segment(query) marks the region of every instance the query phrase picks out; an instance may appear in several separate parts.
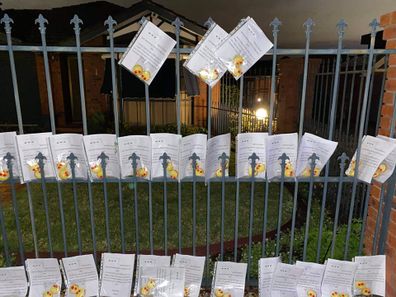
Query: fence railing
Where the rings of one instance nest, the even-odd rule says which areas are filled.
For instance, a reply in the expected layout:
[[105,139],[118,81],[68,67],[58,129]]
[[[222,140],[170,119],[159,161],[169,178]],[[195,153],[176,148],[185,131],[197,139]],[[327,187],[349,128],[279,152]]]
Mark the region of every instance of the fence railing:
[[[178,183],[168,179],[164,170],[165,178],[154,181],[143,181],[136,177],[136,156],[131,155],[131,163],[135,176],[127,179],[112,179],[105,177],[99,184],[88,181],[82,182],[73,177],[69,182],[59,182],[45,178],[42,156],[38,155],[43,175],[39,183],[27,183],[21,188],[17,187],[17,180],[12,177],[5,183],[11,188],[11,206],[3,200],[0,207],[1,243],[6,265],[12,265],[14,253],[17,261],[22,261],[26,255],[38,257],[43,255],[60,256],[92,252],[96,255],[100,250],[143,253],[162,253],[181,252],[207,255],[207,280],[209,280],[211,264],[215,258],[248,262],[248,278],[254,285],[256,256],[282,255],[290,262],[299,259],[321,262],[327,256],[348,259],[355,254],[361,254],[363,250],[370,186],[357,180],[361,146],[367,120],[366,116],[361,116],[358,123],[356,168],[354,177],[346,177],[344,173],[348,157],[345,153],[334,156],[329,164],[339,164],[339,172],[330,174],[328,164],[321,177],[290,178],[284,176],[287,155],[279,155],[282,166],[282,177],[274,180],[250,178],[244,179],[224,176],[210,180],[206,185],[201,177],[187,178]],[[376,19],[370,24],[371,40],[369,49],[343,49],[343,41],[346,24],[341,20],[337,25],[338,44],[336,49],[311,49],[311,34],[313,30],[313,21],[309,18],[305,23],[305,49],[278,49],[278,36],[281,24],[277,18],[271,23],[274,47],[268,54],[272,57],[272,68],[268,126],[269,135],[275,132],[274,115],[276,80],[276,66],[279,56],[304,56],[304,68],[302,84],[298,135],[303,135],[309,58],[315,55],[335,55],[335,69],[332,88],[332,95],[324,112],[328,116],[327,139],[335,139],[335,123],[341,66],[341,55],[364,55],[368,61],[361,99],[360,114],[366,115],[369,101],[369,88],[373,70],[374,55],[395,54],[395,50],[374,49],[375,34],[378,28]],[[108,32],[109,47],[83,47],[80,43],[81,20],[76,15],[71,21],[75,34],[76,45],[71,47],[46,46],[46,20],[40,15],[36,21],[41,34],[42,46],[12,45],[12,20],[6,15],[1,19],[7,38],[7,45],[0,45],[0,51],[8,51],[19,131],[23,135],[23,116],[20,106],[18,78],[15,68],[14,52],[23,51],[34,52],[43,54],[51,130],[56,133],[50,65],[48,52],[73,53],[77,55],[83,131],[87,135],[87,117],[82,53],[110,53],[115,135],[119,135],[119,124],[116,53],[124,52],[125,48],[114,48],[114,32],[117,22],[110,17],[104,22]],[[177,18],[174,24],[177,43],[173,51],[176,55],[176,102],[177,132],[181,134],[180,97],[180,53],[189,53],[192,49],[180,48],[179,39],[181,22]],[[375,253],[383,253],[389,217],[389,208],[383,208],[383,217],[379,211],[374,239]],[[392,202],[395,183],[395,172],[384,188],[389,189],[380,200],[387,205]],[[150,88],[145,84],[146,134],[150,135]],[[243,125],[243,92],[239,92],[237,133],[241,133]],[[208,108],[208,138],[212,137],[212,109]],[[208,106],[212,106],[212,90],[208,88]],[[7,155],[8,167],[12,169],[12,156]],[[243,91],[244,79],[242,75],[238,83]],[[106,167],[105,156],[101,155],[102,166]],[[311,166],[315,166],[316,158],[312,156]],[[223,155],[222,164],[224,173],[225,159]]]

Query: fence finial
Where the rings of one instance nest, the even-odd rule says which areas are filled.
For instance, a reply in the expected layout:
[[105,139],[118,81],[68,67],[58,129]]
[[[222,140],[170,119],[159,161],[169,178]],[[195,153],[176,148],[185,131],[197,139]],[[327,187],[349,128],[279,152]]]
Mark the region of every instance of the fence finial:
[[134,151],[131,156],[130,156],[127,158],[133,162],[131,162],[132,166],[133,172],[134,177],[136,177],[137,165],[137,160],[140,160],[140,158]]
[[339,166],[340,164],[341,175],[345,174],[344,173],[344,171],[346,163],[349,159],[345,152],[343,152],[342,155],[336,159],[340,161]]
[[101,154],[96,158],[99,159],[100,159],[100,163],[102,167],[103,170],[105,170],[107,164],[106,160],[110,158],[103,152],[101,152]]
[[221,166],[222,172],[222,177],[226,176],[225,175],[225,171],[227,166],[227,161],[229,160],[229,156],[224,152],[217,158],[222,161],[220,162]]
[[336,26],[337,30],[337,31],[339,38],[343,38],[345,31],[345,30],[348,26],[348,25],[344,19],[341,19],[337,24]]
[[371,28],[371,36],[375,36],[377,28],[379,25],[379,23],[376,18],[372,20],[369,25]]
[[181,18],[177,17],[176,18],[172,23],[172,25],[176,26],[175,27],[175,31],[176,35],[179,35],[180,33],[180,28],[185,25],[184,24],[180,19]]
[[79,33],[81,28],[80,25],[81,24],[83,24],[83,21],[79,18],[77,14],[75,14],[73,18],[70,20],[70,24],[74,24],[73,30],[74,30],[77,35]]
[[118,24],[117,23],[111,16],[109,16],[104,23],[105,27],[107,24],[107,30],[110,34],[110,32],[114,32],[114,26]]
[[315,168],[317,163],[316,161],[320,159],[317,155],[318,154],[314,153],[307,159],[310,160],[310,171],[311,169],[310,175],[311,177],[314,176]]
[[251,175],[252,178],[254,178],[256,174],[256,161],[260,159],[254,151],[248,158],[249,161],[250,159],[251,170],[252,174]]
[[210,16],[204,24],[205,27],[209,29],[214,23],[213,19],[212,19]]
[[147,18],[143,16],[140,20],[139,23],[141,25],[143,25],[147,19]]
[[48,20],[44,18],[45,17],[41,14],[40,13],[38,17],[35,21],[35,24],[39,24],[39,30],[41,34],[45,34],[46,30],[46,28],[45,24],[48,24]]
[[8,153],[2,158],[5,160],[6,160],[7,169],[9,170],[10,178],[12,175],[12,170],[13,164],[12,160],[16,159],[12,156],[10,152],[6,152]]
[[272,27],[273,36],[277,35],[278,31],[279,33],[279,28],[282,24],[280,20],[276,17],[275,17],[271,23],[270,24],[271,28]]
[[0,20],[0,24],[4,23],[4,28],[6,33],[11,33],[11,28],[12,30],[11,23],[14,23],[13,19],[8,16],[8,14],[4,14],[3,18],[1,19]]
[[311,34],[312,30],[312,27],[316,24],[314,23],[312,18],[308,18],[304,23],[303,26],[306,28],[305,32],[307,37]]

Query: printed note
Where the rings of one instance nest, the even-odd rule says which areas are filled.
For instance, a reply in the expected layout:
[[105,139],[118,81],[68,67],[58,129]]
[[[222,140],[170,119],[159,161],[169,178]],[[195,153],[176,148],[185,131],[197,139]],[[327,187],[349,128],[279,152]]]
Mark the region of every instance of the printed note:
[[182,268],[185,270],[184,296],[193,297],[198,297],[199,295],[202,281],[205,263],[205,257],[192,256],[186,255],[176,254],[173,259],[173,263],[172,266]]
[[28,283],[26,277],[24,266],[19,266],[15,267],[0,268],[0,297],[11,297],[9,296],[18,297],[25,297],[27,293],[28,287]]
[[180,163],[181,169],[180,174],[181,172],[181,179],[185,177],[193,177],[193,170],[191,157],[194,153],[200,158],[196,160],[195,171],[196,176],[205,176],[205,165],[207,145],[207,135],[203,134],[194,134],[182,138],[181,145],[181,159]]
[[234,297],[244,297],[245,282],[247,267],[247,263],[243,263],[227,262],[219,261],[215,263],[214,274],[214,279],[212,283],[211,297],[215,297],[224,296],[225,294],[229,294]]
[[10,153],[13,158],[12,162],[13,168],[13,177],[20,177],[20,166],[18,160],[18,156],[16,144],[16,132],[5,132],[0,134],[0,182],[3,181],[8,180],[10,176],[10,173],[8,168],[6,159],[3,159],[7,153]]
[[[166,162],[165,173],[166,171],[167,178],[178,180],[180,176],[179,171],[180,171],[179,164],[181,136],[176,134],[160,133],[156,134],[151,134],[152,146],[152,179],[164,176],[164,167],[162,162]],[[164,161],[164,152],[169,157]]]
[[355,295],[359,295],[370,296],[370,295],[385,296],[386,292],[386,255],[377,255],[375,256],[358,256],[354,258],[354,261],[357,265],[354,282],[354,291]]
[[275,272],[276,267],[281,261],[280,257],[271,257],[267,258],[263,258],[259,260],[258,267],[259,273],[259,297],[265,297],[270,296],[270,289],[274,272]]
[[[205,178],[206,181],[214,177],[220,178],[223,174],[222,169],[222,162],[220,158],[219,158],[224,152],[228,158],[230,157],[231,143],[231,134],[223,134],[209,139],[207,143],[206,171]],[[224,176],[229,176],[229,158],[226,160]]]
[[44,297],[56,297],[60,296],[62,281],[59,264],[57,259],[53,258],[40,258],[36,259],[28,259],[25,261],[26,267],[26,271],[28,275],[29,283],[29,297],[43,296]]

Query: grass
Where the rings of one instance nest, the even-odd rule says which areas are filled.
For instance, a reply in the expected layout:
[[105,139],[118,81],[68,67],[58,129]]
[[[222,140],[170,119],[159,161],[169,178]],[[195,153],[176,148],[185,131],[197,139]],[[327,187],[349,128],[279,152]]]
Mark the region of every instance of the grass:
[[[93,251],[92,243],[89,204],[87,189],[87,184],[77,184],[78,210],[80,220],[83,251],[88,252]],[[67,239],[68,251],[77,251],[77,229],[71,184],[61,184]],[[108,184],[108,196],[110,224],[111,251],[121,250],[120,215],[118,184]],[[93,184],[93,198],[96,242],[98,251],[106,250],[105,214],[103,188],[102,184]],[[63,244],[57,188],[56,184],[47,184],[52,241],[54,251],[63,252]],[[42,190],[40,184],[32,184],[31,189],[39,249],[44,252],[48,250],[47,239],[47,231]],[[133,191],[130,184],[123,184],[122,188],[126,251],[135,251],[135,233]],[[154,183],[152,188],[154,249],[162,249],[164,238],[163,207],[163,183]],[[149,250],[148,184],[138,184],[138,210],[140,250]],[[192,247],[192,183],[182,183],[182,241],[183,247]],[[27,193],[24,187],[17,191],[17,201],[25,251],[34,251],[32,231]],[[168,183],[168,248],[172,249],[178,247],[178,218],[177,185],[173,183]],[[220,241],[221,210],[221,183],[211,183],[211,216],[210,231],[212,244]],[[202,183],[197,183],[197,245],[206,245],[206,186]],[[234,235],[235,211],[235,201],[236,183],[226,184],[225,203],[225,240],[232,240]],[[250,204],[250,183],[240,183],[239,221],[239,237],[248,237],[249,208]],[[265,183],[257,183],[255,190],[253,234],[262,234]],[[11,201],[1,201],[5,217],[5,224],[11,251],[18,252],[17,237]],[[268,208],[268,223],[267,230],[275,229],[277,222],[279,190],[279,184],[270,184]],[[283,209],[283,223],[290,219],[292,208],[292,196],[285,190]]]

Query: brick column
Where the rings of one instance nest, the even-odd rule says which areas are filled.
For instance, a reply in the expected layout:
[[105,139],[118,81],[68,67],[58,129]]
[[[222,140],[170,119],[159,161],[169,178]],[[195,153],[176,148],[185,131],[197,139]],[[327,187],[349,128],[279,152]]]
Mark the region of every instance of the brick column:
[[[395,108],[393,100],[394,95],[396,92],[396,54],[389,56],[388,70],[386,80],[385,91],[383,99],[383,104],[381,108],[381,119],[378,134],[389,136],[390,134],[390,127],[394,109]],[[387,258],[387,291],[386,296],[391,297],[396,297],[396,210],[392,208],[385,251]],[[366,230],[365,239],[365,254],[371,254],[372,250],[373,238],[378,211],[380,192],[381,194],[381,184],[374,182],[371,189],[370,197]],[[396,11],[382,16],[380,22],[384,30],[383,39],[386,40],[386,49],[396,49]],[[393,200],[396,201],[396,195]]]

